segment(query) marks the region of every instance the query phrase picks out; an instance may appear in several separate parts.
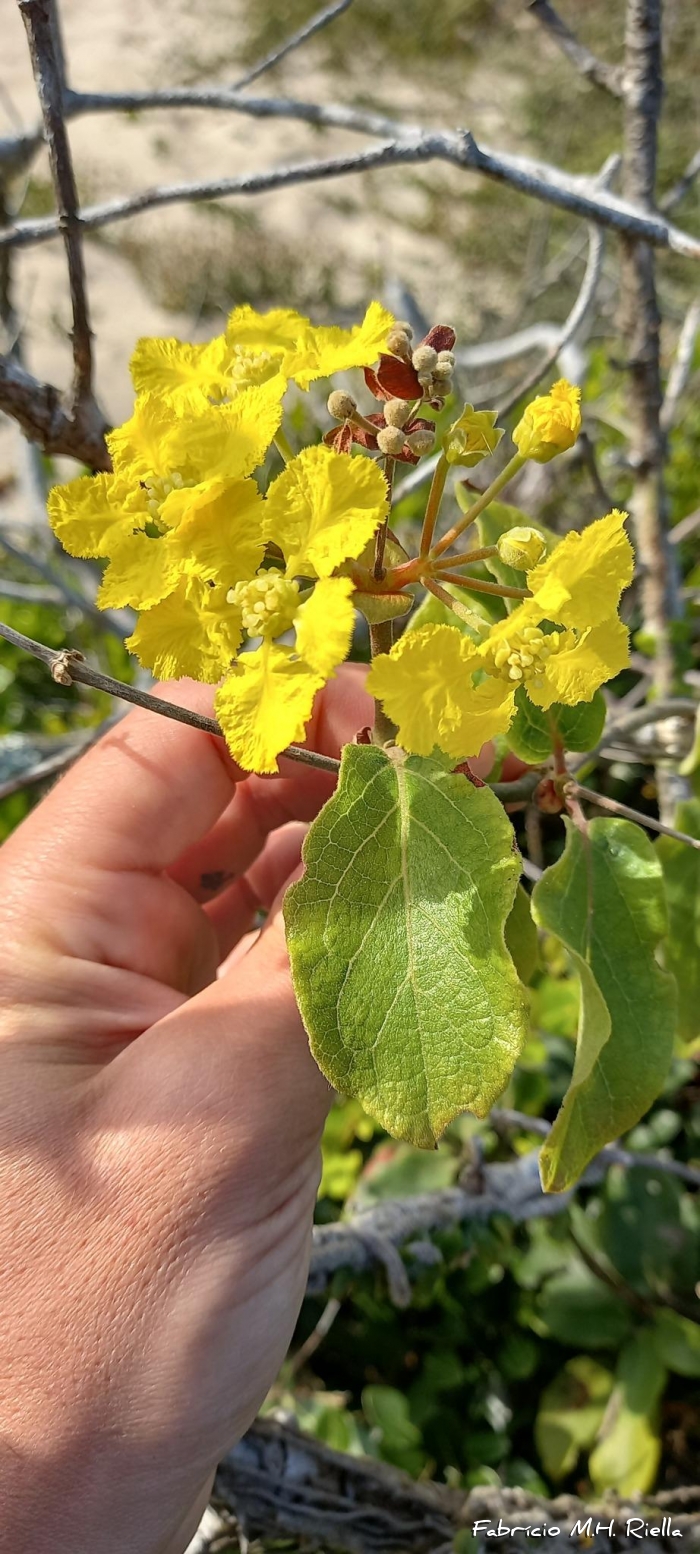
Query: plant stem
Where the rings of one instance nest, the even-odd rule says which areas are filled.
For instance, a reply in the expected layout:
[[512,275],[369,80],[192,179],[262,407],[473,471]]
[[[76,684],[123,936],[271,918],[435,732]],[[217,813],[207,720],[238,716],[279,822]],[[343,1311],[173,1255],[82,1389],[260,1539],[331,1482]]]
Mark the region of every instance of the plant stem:
[[443,452],[440,457],[434,471],[427,501],[420,543],[420,557],[427,556],[430,552],[435,528],[444,492],[449,465]]
[[440,565],[439,570],[443,572],[449,569],[471,564],[494,557],[498,554],[497,546],[485,546],[469,551],[465,551],[449,557],[440,558]]
[[388,500],[387,515],[377,530],[375,545],[375,555],[373,573],[374,581],[380,581],[385,577],[384,558],[391,504],[395,464],[395,460],[387,455],[384,462],[384,471],[388,489]]
[[462,518],[439,542],[431,552],[431,557],[438,557],[453,544],[457,537],[473,523],[475,519],[498,495],[525,463],[524,457],[517,452],[502,471],[476,500]]
[[[369,625],[370,648],[372,659],[383,653],[389,653],[393,644],[393,628],[391,620],[380,622]],[[372,738],[374,743],[382,746],[395,742],[397,731],[396,725],[389,719],[379,701],[375,699],[375,712],[373,733]]]
[[422,581],[429,592],[457,615],[462,620],[473,628],[478,630],[480,635],[486,635],[489,629],[488,624],[459,600],[455,599],[448,591],[432,578],[425,576]]
[[465,587],[474,591],[505,598],[524,600],[532,597],[531,591],[478,579],[460,574],[455,575],[449,571],[441,569],[435,571],[432,575],[442,580],[460,584]]

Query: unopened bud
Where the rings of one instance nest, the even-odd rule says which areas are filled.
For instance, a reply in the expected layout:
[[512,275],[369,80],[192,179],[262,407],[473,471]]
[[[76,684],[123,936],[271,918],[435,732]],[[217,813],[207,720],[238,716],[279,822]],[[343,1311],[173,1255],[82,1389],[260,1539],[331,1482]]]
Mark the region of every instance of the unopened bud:
[[398,327],[391,330],[388,335],[386,343],[388,351],[406,361],[410,363],[411,355],[411,350],[410,339],[407,333],[401,328]]
[[404,436],[401,430],[392,426],[386,426],[377,432],[377,445],[381,453],[390,457],[397,457],[401,452],[404,445]]
[[405,334],[409,340],[411,340],[414,332],[410,322],[403,320],[396,320],[394,327],[396,330]]
[[496,542],[499,556],[506,565],[521,571],[530,571],[543,557],[547,548],[545,539],[540,532],[533,528],[524,526],[511,528],[500,536]]
[[438,364],[443,365],[448,365],[453,368],[455,364],[455,356],[453,352],[449,350],[442,350],[438,352]]
[[407,436],[406,441],[408,447],[413,454],[420,457],[432,451],[435,443],[435,435],[434,431],[427,428],[420,428]]
[[436,350],[430,346],[423,345],[416,348],[412,356],[412,363],[418,374],[425,373],[431,373],[436,365],[438,360],[438,354]]
[[417,374],[419,384],[428,397],[434,385],[434,381],[432,371],[425,371]]
[[451,383],[454,369],[451,363],[439,361],[433,370],[432,378],[440,383]]
[[467,404],[459,418],[451,427],[444,440],[443,444],[445,455],[449,463],[472,467],[494,451],[503,436],[503,431],[495,426],[496,412],[490,411],[476,411],[472,405]]
[[411,415],[411,404],[407,401],[397,398],[386,402],[383,409],[384,418],[388,426],[396,428],[404,428]]
[[327,403],[327,409],[332,418],[339,421],[347,420],[355,413],[357,406],[355,399],[347,392],[340,390],[334,390],[329,396]]

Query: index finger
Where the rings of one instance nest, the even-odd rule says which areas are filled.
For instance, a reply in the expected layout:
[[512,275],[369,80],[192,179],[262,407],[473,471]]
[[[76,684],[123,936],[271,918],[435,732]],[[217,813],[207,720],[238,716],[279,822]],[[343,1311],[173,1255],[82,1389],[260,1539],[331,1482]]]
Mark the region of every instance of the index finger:
[[[231,760],[222,739],[139,708],[114,727],[75,765],[4,846],[11,850],[15,841],[31,842],[33,865],[43,872],[69,871],[76,861],[103,870],[163,871],[213,828],[247,775]],[[348,664],[317,698],[307,736],[308,744],[333,757],[367,719],[368,698],[362,687],[362,672]],[[335,782],[332,776],[287,760],[281,762],[281,779],[252,779],[260,789],[258,804],[276,806],[278,783],[285,789],[284,819],[298,807],[302,817],[314,795],[318,806],[329,795]],[[191,681],[179,681],[159,688],[159,696],[211,716],[214,689]]]

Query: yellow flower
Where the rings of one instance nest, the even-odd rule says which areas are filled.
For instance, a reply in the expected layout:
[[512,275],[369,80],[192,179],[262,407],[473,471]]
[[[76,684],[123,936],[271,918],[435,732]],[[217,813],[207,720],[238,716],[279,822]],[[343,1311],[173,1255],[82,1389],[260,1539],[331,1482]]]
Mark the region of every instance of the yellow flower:
[[[277,756],[288,744],[302,740],[316,694],[348,654],[353,630],[352,580],[345,578],[324,578],[316,584],[309,598],[299,605],[297,584],[285,592],[281,573],[265,573],[260,580],[269,579],[268,590],[274,595],[271,609],[264,590],[259,595],[252,584],[240,591],[234,605],[250,623],[259,623],[263,640],[257,649],[240,655],[216,695],[215,710],[234,759],[246,770],[269,774],[278,770]],[[295,646],[272,641],[272,634],[293,626],[296,636]],[[260,616],[250,613],[263,604]]]
[[497,448],[504,434],[502,429],[495,426],[497,411],[477,411],[471,404],[466,404],[459,418],[450,428],[443,440],[444,453],[449,464],[456,464],[468,467],[473,467]]
[[398,728],[398,743],[417,754],[428,754],[435,745],[457,760],[477,753],[484,741],[506,730],[515,713],[515,692],[522,689],[540,709],[589,701],[601,685],[619,673],[629,662],[628,631],[616,615],[620,594],[632,577],[633,553],[623,527],[626,515],[614,511],[579,534],[569,534],[547,560],[527,575],[533,595],[490,630],[488,637],[477,644],[450,625],[429,626],[404,636],[388,655],[373,660],[367,684]]
[[226,607],[226,587],[212,588],[195,577],[182,577],[173,593],[156,605],[140,614],[137,626],[125,645],[139,660],[143,667],[150,669],[160,679],[176,679],[184,676],[211,684],[220,680],[242,643],[241,617]]
[[580,389],[562,378],[555,383],[549,393],[535,398],[526,408],[520,421],[513,432],[513,440],[523,458],[531,458],[538,462],[547,462],[561,452],[571,447],[576,441],[581,428]]
[[361,455],[351,457],[336,453],[322,443],[302,450],[270,486],[265,505],[265,538],[279,545],[288,558],[288,572],[321,577],[328,576],[347,559],[359,556],[386,514],[388,506],[388,489],[382,472],[372,461]]
[[237,308],[230,315],[225,333],[204,345],[194,345],[174,339],[144,338],[138,342],[131,361],[132,378],[138,391],[158,392],[167,396],[178,411],[201,412],[209,403],[233,399],[243,388],[261,385],[278,374],[306,389],[313,380],[350,368],[372,365],[377,359],[395,322],[392,316],[377,302],[371,303],[361,324],[347,330],[335,327],[314,327],[308,318],[290,309],[276,309],[264,315],[247,306]]
[[262,500],[253,481],[246,478],[262,460],[279,425],[284,381],[278,376],[262,387],[247,389],[230,405],[208,408],[200,417],[178,418],[168,402],[150,394],[138,400],[132,417],[107,439],[114,468],[111,474],[84,476],[50,492],[49,515],[53,530],[69,554],[109,559],[98,597],[100,606],[150,608],[173,592],[184,575],[235,583],[239,576],[249,577],[263,557]]
[[432,625],[404,634],[388,655],[380,655],[373,660],[367,681],[367,689],[380,700],[398,730],[397,741],[405,750],[428,757],[436,746],[457,761],[476,753],[493,734],[505,732],[515,712],[514,688],[503,687],[502,682],[486,679],[479,685],[473,684],[473,672],[481,666],[473,643],[454,626]]

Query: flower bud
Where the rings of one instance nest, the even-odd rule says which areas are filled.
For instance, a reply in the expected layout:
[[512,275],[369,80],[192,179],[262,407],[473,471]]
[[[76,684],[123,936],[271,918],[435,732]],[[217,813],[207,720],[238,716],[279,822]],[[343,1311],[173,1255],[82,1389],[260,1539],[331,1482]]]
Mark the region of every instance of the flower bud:
[[555,383],[548,394],[535,398],[526,408],[520,421],[513,431],[513,440],[521,456],[543,463],[548,462],[559,453],[571,447],[576,441],[581,428],[580,389],[562,378]]
[[411,358],[411,348],[409,335],[403,328],[395,327],[389,332],[386,342],[387,350],[392,354],[398,356],[405,361],[410,362]]
[[339,421],[347,420],[355,413],[357,406],[355,399],[347,392],[340,390],[334,390],[329,396],[327,403],[327,409],[332,418]]
[[438,360],[438,354],[436,350],[430,346],[423,345],[416,348],[412,355],[412,363],[419,376],[424,373],[431,373],[436,365]]
[[442,350],[438,352],[438,365],[448,365],[453,369],[455,365],[455,354],[450,350]]
[[411,405],[408,401],[396,398],[386,402],[383,408],[384,418],[388,426],[396,428],[403,428],[411,416]]
[[420,428],[406,436],[406,442],[408,447],[413,454],[420,457],[432,451],[435,443],[435,435],[434,431],[427,428]]
[[476,411],[472,405],[467,404],[459,418],[451,427],[443,441],[443,447],[448,463],[473,467],[496,449],[503,435],[502,429],[496,427],[496,411]]
[[452,364],[438,360],[438,362],[433,370],[433,379],[441,383],[450,383],[452,379],[454,369]]
[[527,572],[537,565],[546,552],[546,542],[541,533],[533,527],[512,527],[500,536],[496,542],[499,556],[505,564],[515,569]]
[[402,320],[396,320],[394,327],[397,330],[405,334],[410,341],[413,337],[413,328],[409,321]]
[[381,453],[390,457],[397,457],[401,452],[404,445],[404,436],[401,430],[392,426],[388,426],[379,430],[377,434],[377,445]]

